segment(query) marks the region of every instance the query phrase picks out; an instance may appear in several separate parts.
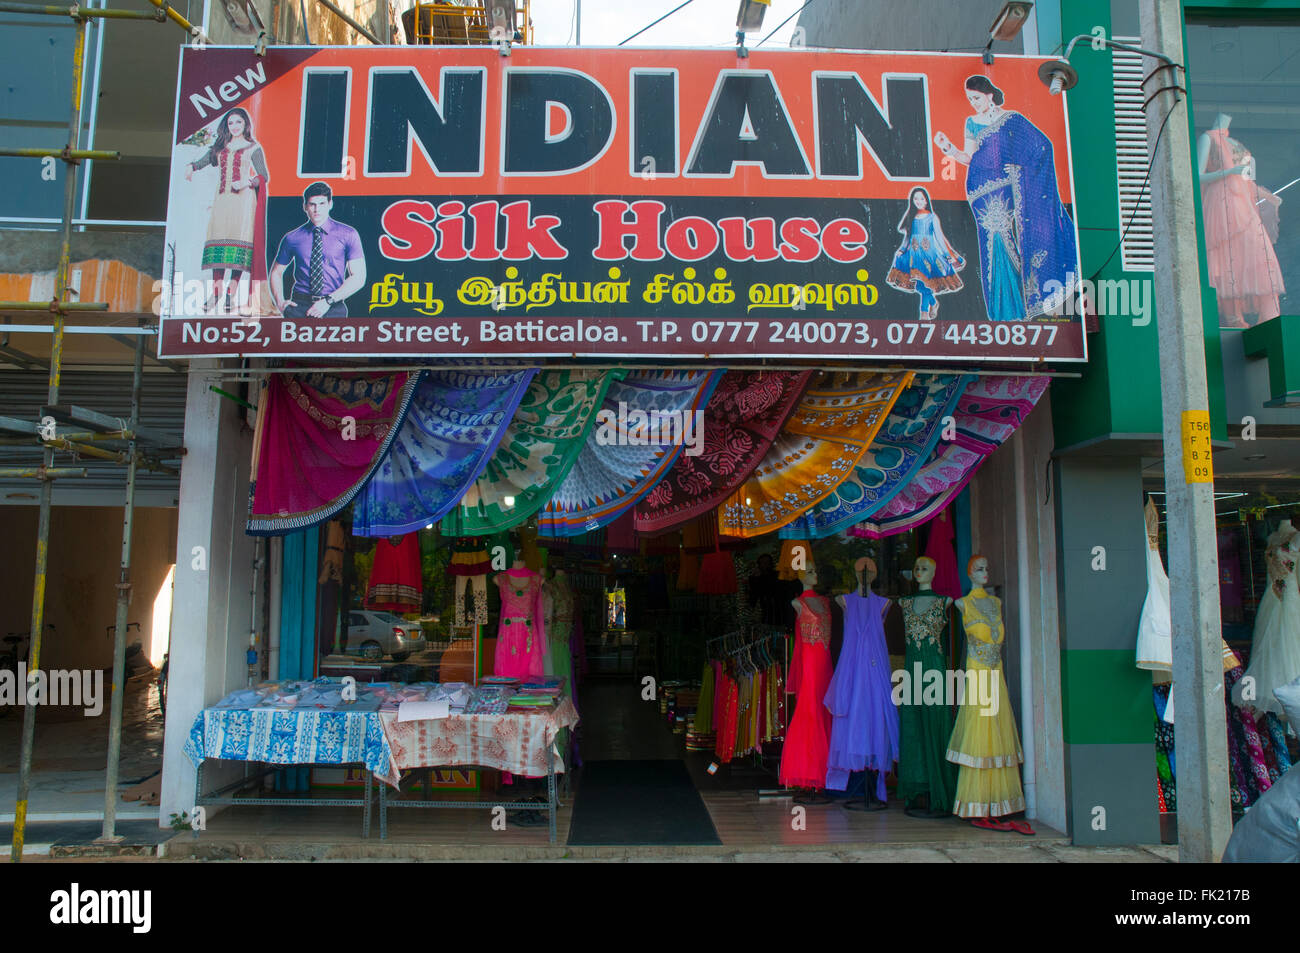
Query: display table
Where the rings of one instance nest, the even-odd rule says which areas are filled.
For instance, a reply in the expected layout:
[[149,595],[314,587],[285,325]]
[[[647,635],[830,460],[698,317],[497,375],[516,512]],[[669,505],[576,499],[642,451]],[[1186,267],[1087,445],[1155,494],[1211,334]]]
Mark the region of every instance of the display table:
[[[314,709],[285,710],[267,707],[215,707],[202,710],[197,717],[183,749],[197,768],[195,805],[227,805],[255,803],[261,805],[347,807],[363,807],[363,836],[369,837],[374,776],[384,778],[394,775],[391,756],[379,712]],[[247,777],[210,793],[203,792],[203,766],[206,759],[249,762],[273,766],[363,766],[367,769],[363,798],[261,797],[253,798],[223,797],[226,793],[247,783]]]
[[[438,767],[469,767],[492,768],[523,776],[547,778],[550,843],[556,842],[556,773],[566,769],[555,749],[555,737],[562,729],[575,727],[580,719],[571,699],[562,698],[557,706],[548,710],[475,714],[453,713],[448,718],[400,722],[396,712],[379,712],[379,718],[391,757],[387,774],[375,774],[399,790],[400,771]],[[539,805],[522,802],[492,801],[409,801],[389,800],[386,786],[381,784],[379,798],[381,838],[387,835],[387,809],[392,808],[423,808],[536,810]]]

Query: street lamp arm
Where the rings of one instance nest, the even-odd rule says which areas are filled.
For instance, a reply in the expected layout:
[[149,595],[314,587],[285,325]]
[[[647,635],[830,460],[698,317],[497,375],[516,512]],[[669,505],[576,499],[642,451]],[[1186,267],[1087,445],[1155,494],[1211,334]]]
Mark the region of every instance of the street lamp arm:
[[1065,50],[1063,57],[1068,62],[1077,43],[1084,41],[1091,43],[1100,42],[1110,48],[1137,53],[1157,59],[1171,66],[1182,68],[1182,66],[1164,54],[1156,52],[1089,34],[1080,34],[1071,39]]

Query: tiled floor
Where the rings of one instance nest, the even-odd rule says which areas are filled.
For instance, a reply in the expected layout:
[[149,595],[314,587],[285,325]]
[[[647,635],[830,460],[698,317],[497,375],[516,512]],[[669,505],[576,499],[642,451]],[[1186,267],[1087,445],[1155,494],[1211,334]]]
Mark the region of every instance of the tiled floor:
[[[241,806],[215,816],[197,838],[184,834],[168,847],[172,857],[322,859],[554,859],[563,857],[596,859],[871,860],[954,862],[1000,858],[1051,863],[1083,858],[1061,833],[1038,825],[1037,837],[980,830],[958,819],[929,820],[906,817],[896,801],[883,813],[847,811],[841,801],[801,808],[788,797],[760,797],[759,791],[778,791],[774,766],[739,760],[708,774],[711,754],[685,752],[682,736],[673,735],[655,703],[642,701],[632,681],[592,681],[585,686],[580,701],[584,718],[579,740],[582,759],[686,760],[722,842],[722,847],[565,847],[575,793],[581,782],[581,769],[575,771],[571,790],[558,814],[558,845],[549,847],[546,828],[494,827],[489,810],[400,810],[389,813],[389,838],[381,842],[376,821],[371,839],[361,838],[361,810]],[[1135,848],[1126,854],[1089,854],[1086,859],[1162,860],[1159,856]]]

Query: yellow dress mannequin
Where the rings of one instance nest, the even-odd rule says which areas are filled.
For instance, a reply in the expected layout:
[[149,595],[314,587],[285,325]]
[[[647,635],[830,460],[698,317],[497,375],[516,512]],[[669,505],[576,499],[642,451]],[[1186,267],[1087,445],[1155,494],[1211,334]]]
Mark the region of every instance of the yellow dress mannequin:
[[1026,809],[1018,768],[1024,760],[1002,666],[1001,651],[1005,636],[1000,600],[983,589],[988,580],[988,559],[978,556],[971,558],[967,571],[975,588],[957,601],[967,638],[966,695],[959,709],[946,757],[960,766],[953,812],[963,818],[982,819],[1017,813]]

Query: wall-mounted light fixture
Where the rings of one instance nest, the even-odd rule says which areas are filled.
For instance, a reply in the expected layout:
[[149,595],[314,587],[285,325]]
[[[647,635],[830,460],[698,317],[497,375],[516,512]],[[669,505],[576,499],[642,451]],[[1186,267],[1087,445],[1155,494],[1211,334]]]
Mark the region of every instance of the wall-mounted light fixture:
[[993,41],[1009,42],[1019,35],[1028,19],[1033,7],[1031,0],[1011,0],[1005,2],[989,30],[989,39],[983,54],[984,63],[990,65],[995,61],[991,49]]

